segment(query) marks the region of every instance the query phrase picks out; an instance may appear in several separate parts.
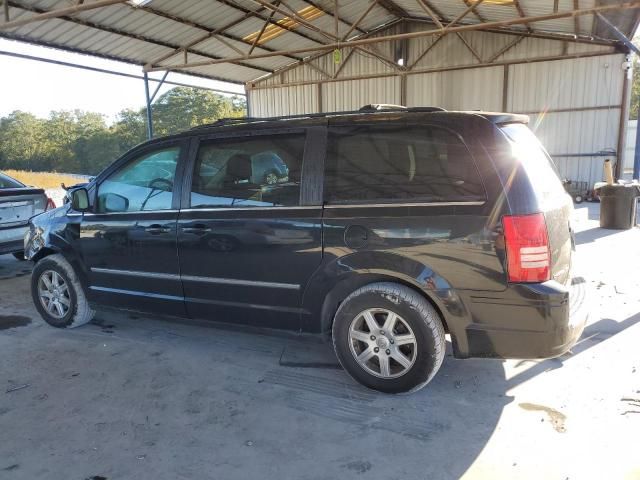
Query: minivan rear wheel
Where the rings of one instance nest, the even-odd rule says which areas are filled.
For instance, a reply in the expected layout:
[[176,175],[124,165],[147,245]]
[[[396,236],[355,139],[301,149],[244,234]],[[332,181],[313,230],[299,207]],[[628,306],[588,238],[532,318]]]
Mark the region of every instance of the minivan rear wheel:
[[414,392],[425,386],[433,377],[440,367],[445,355],[445,335],[443,325],[436,310],[422,295],[403,285],[385,282],[367,285],[357,290],[347,297],[336,313],[332,329],[334,349],[343,368],[358,382],[370,388],[389,393]]
[[83,288],[71,266],[61,254],[55,254],[41,259],[34,267],[31,280],[31,293],[36,308],[42,317],[49,325],[59,328],[73,328],[88,323],[93,317],[95,312],[91,309],[86,298]]

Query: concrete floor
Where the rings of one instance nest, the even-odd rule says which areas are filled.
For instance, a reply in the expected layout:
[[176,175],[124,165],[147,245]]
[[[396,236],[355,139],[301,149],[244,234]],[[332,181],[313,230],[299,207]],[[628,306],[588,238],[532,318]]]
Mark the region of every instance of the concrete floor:
[[592,291],[593,317],[580,343],[565,357],[544,361],[455,360],[449,355],[437,377],[426,389],[409,396],[387,396],[360,387],[338,368],[328,345],[291,338],[244,333],[200,324],[188,324],[101,311],[93,323],[72,331],[50,329],[36,314],[28,294],[29,264],[0,256],[0,478],[5,479],[336,479],[362,478],[387,479],[640,479],[640,456],[640,229],[622,232],[597,229],[598,205],[583,205],[576,211],[578,248]]

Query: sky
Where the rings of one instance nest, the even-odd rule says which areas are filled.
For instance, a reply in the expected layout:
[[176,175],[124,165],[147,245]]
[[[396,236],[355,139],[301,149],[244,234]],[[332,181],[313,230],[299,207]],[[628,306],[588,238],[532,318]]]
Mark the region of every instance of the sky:
[[[16,58],[0,54],[0,117],[5,116],[15,110],[26,111],[45,118],[51,110],[67,110],[80,109],[104,114],[109,122],[114,121],[118,112],[126,108],[137,109],[145,105],[144,81],[35,61]],[[142,68],[138,66],[8,40],[0,39],[0,52],[12,52],[64,61],[138,75],[142,75]],[[182,75],[177,73],[169,73],[167,80],[243,93],[243,86]],[[160,90],[158,96],[173,87],[164,85]],[[149,75],[156,78],[162,78],[162,72],[155,72]],[[150,82],[150,87],[152,94],[157,83]]]

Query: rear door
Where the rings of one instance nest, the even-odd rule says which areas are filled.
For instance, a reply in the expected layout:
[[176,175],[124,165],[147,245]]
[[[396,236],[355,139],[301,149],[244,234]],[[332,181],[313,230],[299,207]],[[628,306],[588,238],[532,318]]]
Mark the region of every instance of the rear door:
[[326,175],[324,185],[325,210],[323,219],[324,227],[325,263],[349,255],[364,262],[375,259],[381,271],[412,270],[411,275],[428,289],[504,290],[504,280],[500,259],[494,250],[486,230],[490,210],[483,183],[470,150],[461,136],[451,129],[438,125],[381,122],[374,124],[335,125],[329,129]]
[[[283,129],[230,137],[214,136],[201,138],[197,151],[188,170],[190,178],[186,180],[183,204],[178,223],[178,235],[180,266],[188,314],[192,317],[273,328],[298,329],[302,293],[309,278],[321,261],[321,223],[322,209],[318,188],[309,187],[303,178],[314,144],[306,129]],[[265,164],[275,166],[266,169]]]
[[80,226],[80,247],[89,283],[90,295],[94,301],[105,305],[149,312],[155,312],[172,315],[184,315],[183,293],[179,275],[177,248],[177,223],[182,159],[186,156],[188,140],[171,140],[146,146],[131,153],[97,180],[97,192],[93,212],[84,214]]

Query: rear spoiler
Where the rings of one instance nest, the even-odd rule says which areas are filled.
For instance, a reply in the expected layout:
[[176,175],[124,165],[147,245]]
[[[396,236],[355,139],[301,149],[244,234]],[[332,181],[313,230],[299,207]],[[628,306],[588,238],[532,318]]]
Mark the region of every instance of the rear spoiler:
[[503,113],[495,112],[485,112],[479,111],[477,112],[467,112],[476,114],[497,125],[501,125],[513,123],[529,124],[530,118],[528,115],[522,114]]
[[5,197],[23,195],[30,195],[43,194],[45,193],[44,189],[39,188],[25,187],[21,187],[17,188],[0,189],[0,197]]

